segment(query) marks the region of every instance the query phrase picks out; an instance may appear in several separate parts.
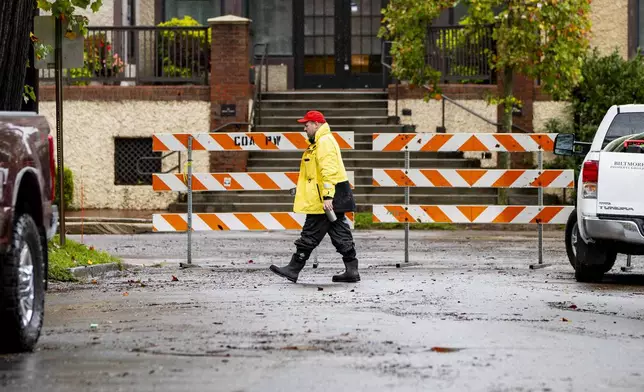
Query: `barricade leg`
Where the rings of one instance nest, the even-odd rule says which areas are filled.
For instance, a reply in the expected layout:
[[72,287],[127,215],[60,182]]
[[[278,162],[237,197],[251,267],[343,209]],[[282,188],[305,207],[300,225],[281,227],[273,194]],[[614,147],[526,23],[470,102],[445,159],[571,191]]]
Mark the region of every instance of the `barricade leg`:
[[[537,223],[538,237],[538,265],[532,264],[528,267],[531,269],[537,269],[546,267],[552,264],[544,264],[543,259],[543,223]],[[539,173],[543,172],[543,154],[542,150],[538,150],[538,165]],[[538,190],[538,203],[539,207],[543,207],[543,187],[539,185]]]
[[193,209],[192,200],[192,175],[193,171],[192,164],[192,146],[193,138],[190,134],[188,137],[188,143],[187,174],[187,205],[187,259],[187,263],[180,263],[180,268],[191,268],[198,267],[194,264],[192,264],[192,229],[193,231],[192,220]]
[[627,255],[627,262],[625,267],[621,267],[621,271],[625,272],[629,272],[632,271],[631,258],[632,257],[629,253],[629,255]]

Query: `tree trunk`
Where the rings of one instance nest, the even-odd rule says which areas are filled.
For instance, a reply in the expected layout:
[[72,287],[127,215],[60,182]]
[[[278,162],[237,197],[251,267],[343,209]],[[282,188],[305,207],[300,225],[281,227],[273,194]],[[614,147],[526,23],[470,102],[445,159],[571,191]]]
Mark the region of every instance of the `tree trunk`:
[[[513,109],[512,105],[508,105],[509,100],[513,95],[513,82],[514,70],[510,67],[506,67],[503,71],[503,98],[506,102],[503,106],[502,122],[501,133],[512,133],[512,113]],[[498,153],[498,169],[510,169],[510,160],[509,153],[505,152]],[[498,205],[508,205],[508,190],[505,188],[500,188],[498,194]]]
[[36,0],[16,0],[8,1],[2,0],[0,4],[0,76],[0,111],[20,111],[22,104],[27,62],[30,44],[30,28],[32,24],[33,14],[36,4]]

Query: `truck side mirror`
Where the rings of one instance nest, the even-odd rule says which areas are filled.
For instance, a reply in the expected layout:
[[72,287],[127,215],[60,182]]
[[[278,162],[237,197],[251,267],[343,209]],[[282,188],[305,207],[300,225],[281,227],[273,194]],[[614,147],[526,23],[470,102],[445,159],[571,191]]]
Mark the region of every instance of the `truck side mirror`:
[[569,156],[574,155],[575,138],[575,134],[557,134],[554,145],[554,154],[556,155]]

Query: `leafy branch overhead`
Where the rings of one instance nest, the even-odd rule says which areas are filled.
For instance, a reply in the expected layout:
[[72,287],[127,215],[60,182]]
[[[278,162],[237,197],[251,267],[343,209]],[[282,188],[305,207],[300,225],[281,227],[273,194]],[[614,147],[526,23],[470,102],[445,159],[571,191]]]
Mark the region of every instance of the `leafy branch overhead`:
[[[475,36],[476,31],[492,25],[492,33],[496,46],[495,52],[486,51],[485,55],[491,67],[498,71],[508,69],[539,80],[544,90],[556,99],[567,99],[571,90],[581,79],[581,68],[583,59],[589,47],[590,21],[590,0],[464,0],[468,10],[466,17],[459,22],[464,28],[465,39]],[[379,34],[384,39],[393,41],[391,50],[393,75],[414,85],[427,85],[437,92],[440,73],[425,63],[425,55],[427,26],[439,16],[441,11],[454,6],[459,2],[440,0],[391,0],[384,12],[384,22]],[[495,103],[516,102],[509,96],[503,96]]]

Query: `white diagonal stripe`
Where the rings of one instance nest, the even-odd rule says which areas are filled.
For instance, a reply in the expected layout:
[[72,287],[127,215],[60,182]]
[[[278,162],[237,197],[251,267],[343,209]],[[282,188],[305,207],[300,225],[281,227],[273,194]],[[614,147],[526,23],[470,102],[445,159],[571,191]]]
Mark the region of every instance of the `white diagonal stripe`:
[[227,189],[218,181],[216,179],[212,174],[208,173],[198,173],[194,176],[210,191],[223,191]]
[[156,231],[161,232],[172,232],[177,231],[164,219],[162,214],[153,214],[152,218],[153,222],[153,227]]

